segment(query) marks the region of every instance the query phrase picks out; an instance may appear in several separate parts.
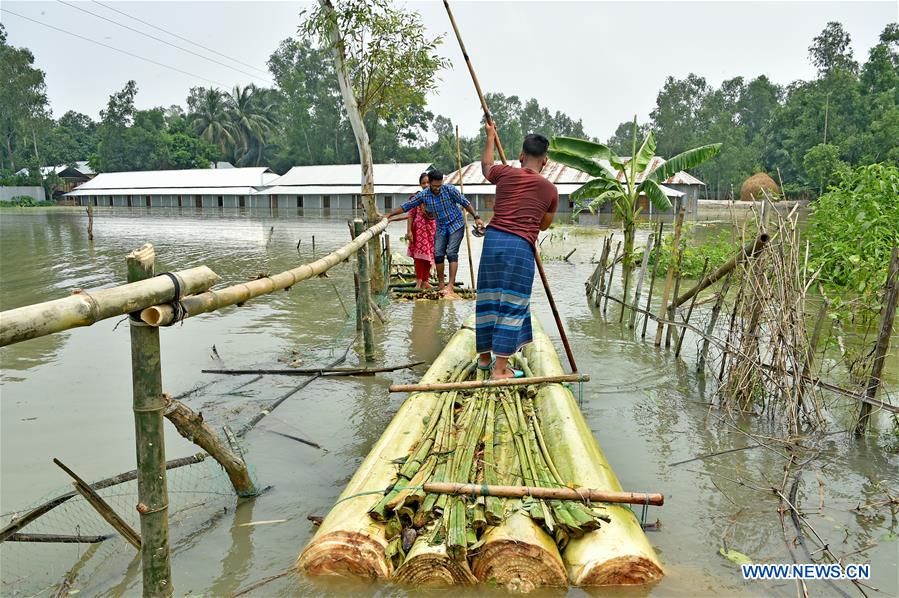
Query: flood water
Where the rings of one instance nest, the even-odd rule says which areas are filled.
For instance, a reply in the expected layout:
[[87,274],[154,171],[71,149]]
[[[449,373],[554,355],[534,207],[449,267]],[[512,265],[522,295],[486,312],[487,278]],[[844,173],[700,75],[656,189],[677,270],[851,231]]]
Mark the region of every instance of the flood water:
[[[785,460],[775,449],[754,448],[680,465],[670,464],[700,455],[755,443],[745,432],[768,434],[763,420],[733,419],[709,407],[709,392],[695,368],[696,343],[688,338],[680,362],[618,323],[617,308],[610,303],[606,319],[585,300],[584,285],[608,227],[582,224],[558,227],[540,249],[580,370],[593,378],[584,388],[584,415],[626,490],[664,492],[667,504],[649,512],[661,529],[647,532],[667,573],[655,587],[632,590],[590,590],[591,595],[797,595],[795,582],[746,582],[737,565],[718,554],[722,547],[738,551],[758,562],[792,562],[772,486],[781,487]],[[375,325],[378,364],[424,361],[425,365],[376,377],[317,379],[288,399],[244,438],[243,448],[261,487],[272,487],[256,499],[238,504],[215,466],[204,464],[169,473],[173,507],[172,562],[176,595],[222,596],[291,567],[315,529],[306,516],[324,516],[404,398],[387,392],[389,383],[415,382],[474,308],[472,301],[392,302],[385,308],[389,322]],[[228,284],[284,270],[313,259],[330,252],[349,240],[345,215],[96,208],[93,243],[87,242],[83,210],[58,208],[0,211],[0,310],[66,296],[72,289],[111,286],[125,281],[125,254],[149,241],[156,246],[158,273],[207,264]],[[132,469],[135,463],[128,324],[109,321],[0,349],[0,525],[14,513],[72,488],[68,479],[50,460],[56,456],[90,482]],[[231,378],[201,373],[202,368],[281,367],[290,362],[313,368],[335,361],[352,343],[355,331],[337,296],[352,310],[352,269],[345,264],[289,290],[185,321],[160,332],[165,392],[175,395],[211,383],[183,400],[214,424],[240,424],[272,400],[298,386],[295,377]],[[800,510],[833,552],[847,563],[871,563],[868,595],[896,595],[899,590],[897,507],[884,504],[899,494],[899,445],[888,418],[877,415],[877,432],[860,441],[847,433],[854,411],[832,398],[833,415],[821,456],[802,470],[797,495]],[[117,548],[93,555],[87,546],[0,544],[2,595],[52,594],[67,573],[77,572],[73,586],[86,595],[140,595],[140,573],[134,550],[118,536],[103,543]],[[268,583],[251,596],[406,594],[390,586],[313,581],[290,575]],[[95,514],[72,503],[40,532],[105,533]],[[546,299],[538,280],[531,305],[563,355]],[[199,452],[167,424],[167,459]],[[110,493],[111,504],[136,522],[133,496]],[[891,357],[885,375],[889,392],[899,389],[899,365]],[[821,582],[807,582],[811,595],[835,595],[836,589]],[[789,549],[805,560],[788,517],[786,524]],[[389,230],[396,252],[405,224],[392,224]],[[848,581],[836,585],[849,596],[860,592]],[[469,282],[464,250],[458,279]],[[315,441],[320,450],[274,432]],[[359,362],[356,345],[349,351],[346,366]],[[473,240],[475,264],[481,240]],[[557,259],[575,249],[569,261]]]

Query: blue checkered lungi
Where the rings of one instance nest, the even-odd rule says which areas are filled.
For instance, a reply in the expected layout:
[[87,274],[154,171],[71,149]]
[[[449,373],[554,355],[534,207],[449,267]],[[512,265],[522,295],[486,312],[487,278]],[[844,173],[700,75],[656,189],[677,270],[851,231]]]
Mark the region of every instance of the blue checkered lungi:
[[488,226],[479,263],[476,311],[476,345],[478,353],[493,352],[496,356],[509,357],[532,340],[532,332],[529,305],[535,270],[534,249],[530,243],[521,237]]

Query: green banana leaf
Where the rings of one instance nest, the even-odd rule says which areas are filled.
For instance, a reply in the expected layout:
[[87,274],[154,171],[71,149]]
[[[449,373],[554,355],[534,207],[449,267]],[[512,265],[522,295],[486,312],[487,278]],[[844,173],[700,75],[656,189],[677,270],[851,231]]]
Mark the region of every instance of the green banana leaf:
[[663,182],[679,171],[690,169],[716,156],[720,151],[722,143],[715,143],[688,150],[671,158],[650,174],[648,178],[659,182]]
[[659,185],[654,179],[646,178],[638,187],[638,192],[645,193],[654,207],[660,211],[670,211],[672,208],[672,204]]

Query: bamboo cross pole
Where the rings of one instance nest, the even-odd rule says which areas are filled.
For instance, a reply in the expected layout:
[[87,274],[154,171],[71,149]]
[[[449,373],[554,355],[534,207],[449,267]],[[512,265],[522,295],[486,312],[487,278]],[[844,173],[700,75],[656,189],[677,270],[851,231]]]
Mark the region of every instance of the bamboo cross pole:
[[[463,210],[464,227],[468,254],[468,260],[470,272],[471,290],[477,290],[471,246],[470,232],[467,225],[467,212]],[[464,186],[462,166],[460,138],[458,124],[455,128],[456,154],[456,160],[459,176],[458,181],[461,193],[464,197]]]
[[[567,336],[546,276],[539,250],[535,246],[534,251],[535,263],[543,285],[545,293],[556,323],[572,372],[576,373],[578,369]],[[494,123],[471,61],[465,48],[457,25],[449,5],[448,0],[444,0],[444,4],[465,60],[487,121],[490,123]],[[495,145],[503,164],[507,163],[506,156],[498,134],[495,137]]]
[[585,382],[590,380],[589,375],[577,374],[567,374],[563,375],[541,376],[518,378],[492,379],[466,381],[462,382],[450,382],[423,384],[401,384],[388,386],[389,392],[439,392],[457,390],[469,390],[485,388],[498,388],[514,386],[522,386],[551,383],[574,382]]
[[363,376],[411,368],[423,364],[423,360],[398,365],[375,368],[336,367],[332,368],[290,368],[268,369],[202,369],[201,373],[211,373],[227,375],[241,375],[260,374],[306,376],[355,376],[359,375]]
[[423,485],[424,492],[436,494],[444,494],[462,496],[490,496],[506,498],[522,498],[530,496],[536,498],[572,501],[646,505],[661,506],[665,503],[663,494],[657,493],[620,492],[583,488],[516,486],[477,484],[469,484],[446,482],[428,482]]
[[[186,318],[220,309],[227,306],[244,303],[256,297],[292,287],[296,283],[312,278],[327,271],[347,259],[354,254],[373,237],[385,230],[388,224],[387,219],[383,219],[353,239],[350,243],[315,261],[287,271],[217,290],[213,290],[183,298],[181,302],[187,313]],[[164,326],[175,322],[175,314],[173,306],[156,304],[141,311],[141,320],[152,326]]]
[[[374,361],[374,347],[372,317],[370,298],[371,290],[371,277],[369,269],[368,250],[367,245],[361,244],[356,254],[359,285],[359,293],[357,297],[357,311],[361,316],[364,348],[364,358],[366,362]],[[363,236],[363,223],[360,218],[353,221],[355,240]]]
[[27,533],[14,533],[9,537],[7,541],[14,542],[41,543],[83,543],[94,544],[102,542],[113,536],[110,535],[65,535],[61,534]]
[[[168,276],[158,276],[146,280],[95,291],[76,290],[67,297],[0,312],[0,347],[78,327],[89,326],[105,319],[117,317],[158,304],[172,301],[175,296],[175,285]],[[219,276],[205,265],[172,273],[178,280],[182,295],[189,295],[205,291],[220,280]]]
[[73,484],[77,492],[82,495],[85,499],[101,516],[105,520],[129,542],[137,549],[141,551],[141,539],[137,532],[130,527],[89,485],[69,468],[56,458],[52,461],[69,475],[74,480]]
[[[894,246],[891,257],[888,274],[884,289],[884,297],[881,315],[881,325],[877,342],[875,347],[874,358],[865,394],[868,399],[875,400],[880,385],[883,368],[889,348],[891,335],[899,296],[899,246]],[[858,436],[864,434],[871,414],[871,406],[870,402],[864,402],[861,407],[855,432]]]
[[739,249],[733,257],[705,279],[673,301],[675,307],[679,306],[687,301],[692,297],[709,287],[732,271],[739,264],[760,254],[767,244],[770,238],[767,233],[763,232],[756,237],[756,239],[749,243],[743,248]]
[[[665,319],[668,307],[669,296],[674,274],[674,254],[672,254],[663,289],[662,300],[659,313],[659,320]],[[676,217],[674,235],[672,247],[673,252],[679,253],[680,238],[685,214],[683,207],[678,213]],[[656,347],[660,346],[664,329],[664,325],[659,321],[657,327],[655,339],[654,343]]]
[[[141,534],[141,559],[144,596],[171,596],[173,592],[170,557],[168,515],[168,503],[163,412],[165,408],[162,385],[159,330],[130,318],[132,379],[137,461],[137,479]],[[130,253],[126,258],[128,281],[133,282],[153,277],[155,273],[155,251],[152,245],[148,244]]]

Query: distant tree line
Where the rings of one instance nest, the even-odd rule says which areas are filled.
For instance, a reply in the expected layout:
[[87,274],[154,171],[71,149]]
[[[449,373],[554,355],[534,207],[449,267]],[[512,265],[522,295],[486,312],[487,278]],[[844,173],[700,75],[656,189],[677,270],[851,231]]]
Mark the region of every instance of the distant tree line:
[[[8,176],[24,167],[73,163],[86,158],[98,172],[204,167],[221,160],[240,166],[268,165],[278,173],[298,165],[358,162],[357,147],[343,108],[330,55],[304,38],[282,40],[267,62],[275,87],[237,86],[230,90],[193,87],[183,105],[136,110],[137,83],[131,80],[111,96],[98,121],[71,110],[55,120],[49,108],[43,72],[35,67],[31,51],[7,44],[5,29],[0,24],[0,176]],[[899,164],[899,25],[887,25],[862,66],[853,57],[848,34],[839,23],[832,22],[813,40],[808,53],[819,74],[813,81],[797,81],[783,88],[763,75],[750,80],[737,76],[714,88],[696,73],[679,80],[669,76],[658,95],[649,122],[640,124],[640,134],[655,130],[659,156],[672,156],[688,148],[722,141],[722,153],[692,172],[707,183],[709,196],[727,198],[753,172],[764,171],[782,180],[789,194],[814,197],[846,167],[879,162]],[[376,162],[431,162],[446,172],[456,168],[455,124],[448,118],[428,112],[425,93],[410,90],[398,111],[395,105],[374,108],[365,116]],[[519,96],[491,93],[486,95],[510,159],[516,157],[525,133],[591,138],[580,120]],[[607,142],[620,155],[628,155],[633,123],[623,122]],[[462,163],[479,159],[481,136],[461,138]],[[439,90],[443,93],[462,93],[470,90]]]

